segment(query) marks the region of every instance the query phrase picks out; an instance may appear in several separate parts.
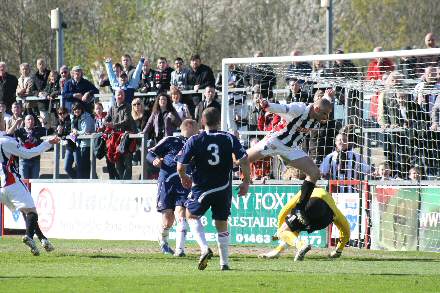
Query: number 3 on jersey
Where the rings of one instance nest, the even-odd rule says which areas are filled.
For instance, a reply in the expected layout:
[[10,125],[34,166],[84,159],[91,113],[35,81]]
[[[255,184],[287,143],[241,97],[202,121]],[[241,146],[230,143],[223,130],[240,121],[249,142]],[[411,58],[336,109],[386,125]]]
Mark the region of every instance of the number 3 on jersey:
[[208,150],[211,154],[213,158],[214,159],[209,159],[208,162],[211,165],[217,165],[220,161],[219,152],[219,148],[217,144],[209,144],[207,148],[207,152]]

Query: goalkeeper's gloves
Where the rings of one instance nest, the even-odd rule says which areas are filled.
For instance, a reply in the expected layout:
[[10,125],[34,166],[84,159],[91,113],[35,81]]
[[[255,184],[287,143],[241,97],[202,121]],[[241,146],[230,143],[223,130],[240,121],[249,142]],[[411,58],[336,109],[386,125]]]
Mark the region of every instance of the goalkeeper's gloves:
[[329,253],[331,254],[327,255],[330,257],[328,258],[339,258],[341,256],[342,252],[342,250],[339,250],[337,249],[335,250]]

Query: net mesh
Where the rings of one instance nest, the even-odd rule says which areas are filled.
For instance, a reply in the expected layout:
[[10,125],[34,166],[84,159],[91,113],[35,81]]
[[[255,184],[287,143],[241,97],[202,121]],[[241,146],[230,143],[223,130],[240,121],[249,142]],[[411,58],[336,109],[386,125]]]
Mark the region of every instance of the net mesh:
[[[253,63],[256,57],[246,62],[229,64],[228,83],[228,100],[227,124],[229,129],[238,131],[242,142],[248,148],[262,139],[267,132],[281,129],[287,123],[275,114],[263,112],[254,101],[262,97],[281,104],[295,102],[311,103],[331,88],[334,92],[334,109],[328,121],[302,142],[301,146],[320,168],[323,180],[332,180],[322,182],[325,188],[332,184],[332,191],[338,205],[348,218],[352,229],[351,245],[380,249],[403,250],[425,250],[438,251],[440,247],[440,158],[439,147],[440,133],[438,127],[440,112],[439,54],[413,57],[408,50],[408,55],[400,58],[387,57],[353,60],[343,59],[335,61],[314,61],[311,55],[309,61]],[[286,160],[280,157],[272,157],[252,164],[252,176],[254,180],[265,179],[287,180],[304,179],[304,174],[288,166]],[[270,191],[276,193],[279,188],[275,184]],[[347,184],[347,180],[359,180],[354,183]],[[329,232],[335,238],[338,232]]]

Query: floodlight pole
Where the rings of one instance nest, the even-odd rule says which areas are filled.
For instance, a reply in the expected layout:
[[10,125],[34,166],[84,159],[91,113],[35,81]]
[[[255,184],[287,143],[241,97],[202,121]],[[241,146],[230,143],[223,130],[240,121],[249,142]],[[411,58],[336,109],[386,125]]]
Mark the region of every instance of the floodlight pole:
[[333,40],[333,23],[332,4],[332,0],[321,0],[321,6],[322,8],[326,8],[326,54],[331,54],[333,50],[332,46]]
[[62,15],[62,14],[58,7],[55,9],[51,10],[51,29],[56,30],[56,63],[57,71],[64,63],[64,36],[62,22],[63,24]]
[[[59,8],[51,10],[51,29],[56,30],[56,67],[58,71],[64,63],[64,42],[62,14]],[[54,146],[54,165],[53,178],[57,180],[60,176],[60,147],[58,144]]]

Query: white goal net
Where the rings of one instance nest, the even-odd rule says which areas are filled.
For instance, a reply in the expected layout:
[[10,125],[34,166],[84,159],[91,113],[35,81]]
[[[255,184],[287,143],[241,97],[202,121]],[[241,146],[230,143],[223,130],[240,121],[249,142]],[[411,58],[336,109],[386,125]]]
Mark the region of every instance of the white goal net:
[[[334,109],[327,122],[303,141],[302,147],[321,169],[322,179],[319,184],[331,191],[338,205],[351,223],[351,245],[376,249],[440,251],[440,129],[438,125],[440,116],[440,72],[439,67],[440,49],[419,49],[415,50],[344,54],[341,50],[331,55],[277,57],[231,58],[223,60],[222,85],[222,126],[224,130],[237,131],[244,146],[250,147],[264,137],[266,133],[283,127],[285,122],[281,117],[261,111],[255,103],[256,98],[264,98],[280,104],[296,102],[311,103],[329,89],[334,91]],[[255,218],[267,217],[276,218],[282,201],[284,205],[290,196],[299,190],[303,174],[287,166],[283,158],[277,157],[263,160],[252,164],[252,178],[264,184],[254,186],[251,190],[254,205],[237,206],[240,215],[254,224],[246,226],[238,219],[233,219],[231,227],[238,235],[235,242],[254,243],[249,238],[265,240],[277,228],[265,222],[259,226],[260,220],[255,225]],[[322,232],[320,246],[333,243],[338,234],[336,228]]]

